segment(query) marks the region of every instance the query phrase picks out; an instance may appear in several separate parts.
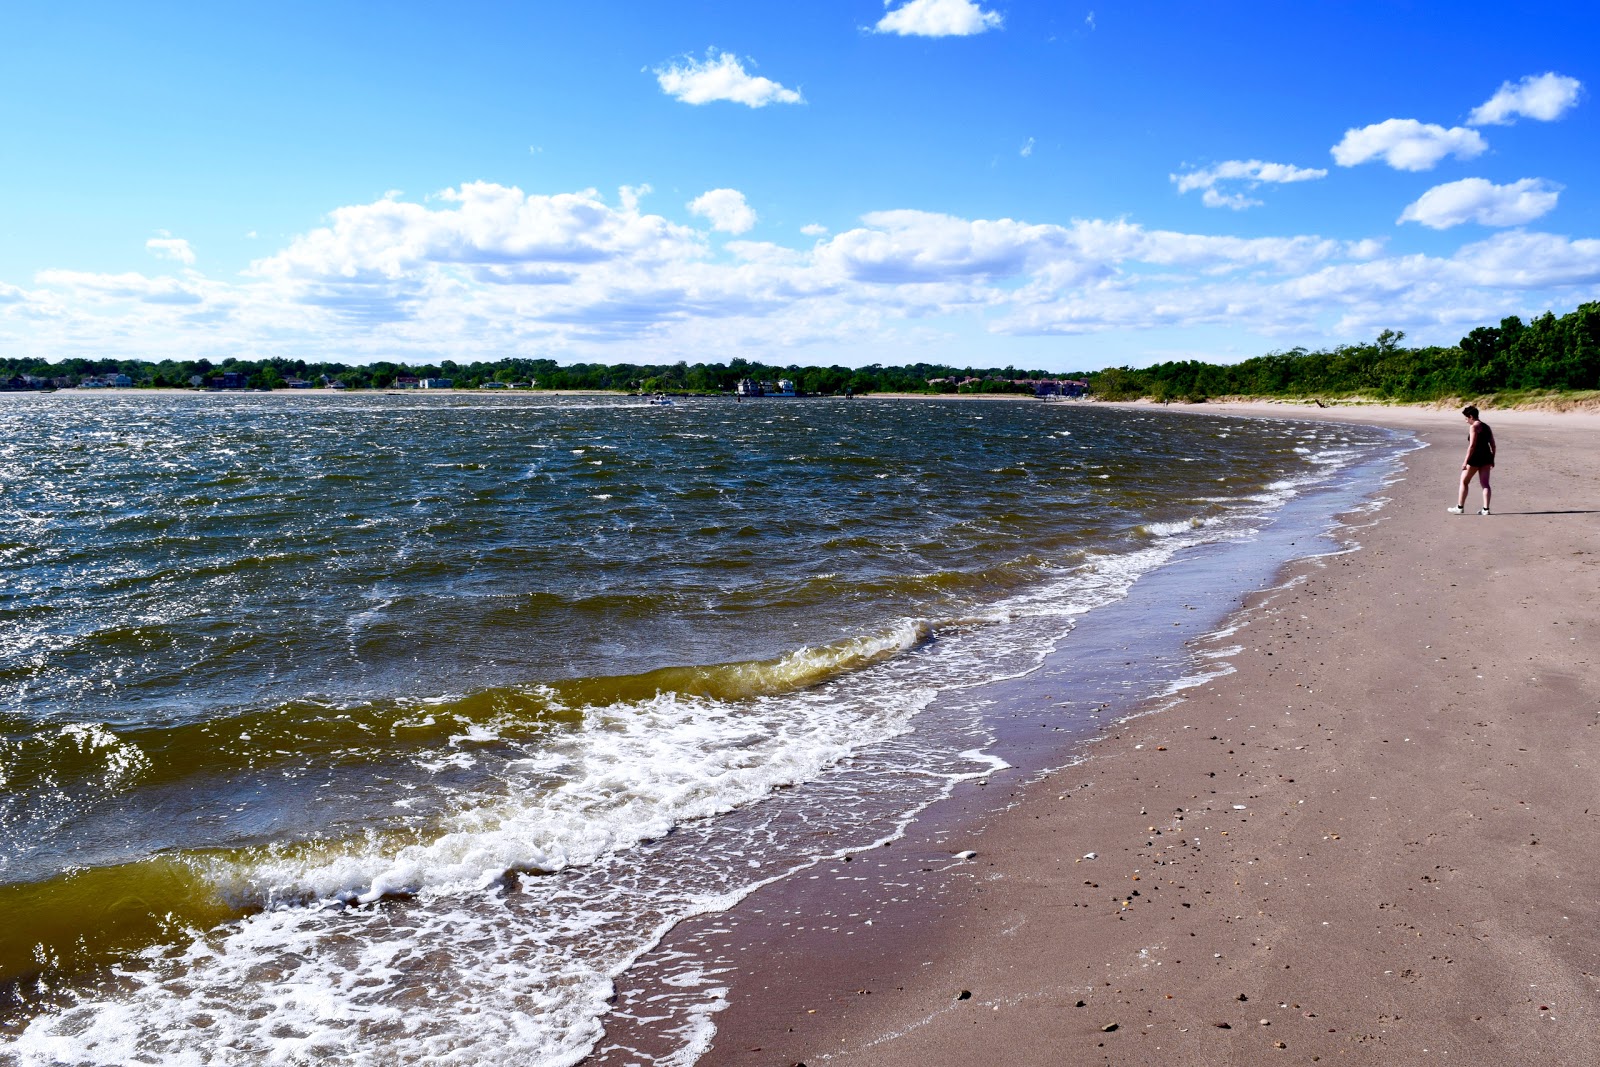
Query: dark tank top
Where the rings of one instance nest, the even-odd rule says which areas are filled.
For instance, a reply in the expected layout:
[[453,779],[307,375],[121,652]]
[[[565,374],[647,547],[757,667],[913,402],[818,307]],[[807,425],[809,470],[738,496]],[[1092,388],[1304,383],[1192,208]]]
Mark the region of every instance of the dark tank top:
[[1471,447],[1467,461],[1469,466],[1478,467],[1494,466],[1494,439],[1492,431],[1488,425],[1480,420],[1478,424],[1478,432],[1475,443]]

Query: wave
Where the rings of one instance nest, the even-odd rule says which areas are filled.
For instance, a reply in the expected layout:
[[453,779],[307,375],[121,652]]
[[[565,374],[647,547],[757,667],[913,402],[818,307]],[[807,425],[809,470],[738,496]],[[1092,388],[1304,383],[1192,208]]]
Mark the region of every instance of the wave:
[[11,790],[30,774],[79,775],[108,792],[179,773],[178,752],[209,741],[190,758],[190,771],[216,774],[283,763],[359,761],[369,755],[352,746],[383,728],[420,771],[437,770],[452,763],[418,741],[456,740],[455,753],[490,744],[509,750],[498,771],[499,797],[479,797],[420,826],[370,827],[355,836],[229,848],[187,849],[139,861],[92,867],[0,888],[0,914],[21,917],[0,933],[0,981],[16,981],[50,970],[81,971],[143,946],[263,910],[333,904],[350,905],[455,888],[480,889],[515,872],[552,873],[663,835],[685,820],[717,814],[806,779],[858,746],[898,730],[904,714],[865,714],[849,703],[813,701],[802,715],[783,699],[885,661],[926,641],[931,625],[911,620],[884,632],[793,651],[773,660],[661,669],[631,676],[576,679],[523,689],[490,690],[425,707],[373,705],[327,717],[304,705],[217,723],[175,728],[134,745],[101,724],[43,731],[2,760]]

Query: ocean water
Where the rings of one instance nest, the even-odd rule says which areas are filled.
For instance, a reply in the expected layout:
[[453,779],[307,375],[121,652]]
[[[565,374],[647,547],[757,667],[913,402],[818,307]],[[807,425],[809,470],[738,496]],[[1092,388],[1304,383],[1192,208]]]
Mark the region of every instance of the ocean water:
[[[726,908],[756,886],[888,836],[959,782],[994,770],[1004,744],[991,693],[1061,654],[1088,619],[1112,620],[1131,590],[1213,547],[1254,544],[1298,502],[1359,494],[1406,443],[1387,429],[1020,401],[704,400],[658,408],[622,398],[56,394],[0,402],[0,1064],[576,1064],[603,1040],[614,980],[683,917]],[[687,1064],[706,1038],[716,1003],[687,960],[651,1021],[657,1050],[634,1059]],[[1128,670],[1159,686],[1194,666],[1154,660]]]

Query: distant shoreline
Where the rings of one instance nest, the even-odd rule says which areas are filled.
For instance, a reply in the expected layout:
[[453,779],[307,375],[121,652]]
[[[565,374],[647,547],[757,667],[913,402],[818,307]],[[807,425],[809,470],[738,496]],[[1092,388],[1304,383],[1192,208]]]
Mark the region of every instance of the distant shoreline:
[[[1345,398],[1322,401],[1307,398],[1273,397],[1166,403],[1151,400],[1109,401],[1092,397],[1051,399],[1020,393],[937,393],[874,392],[866,394],[741,397],[725,394],[665,393],[675,400],[716,402],[728,400],[758,402],[893,400],[924,401],[948,400],[993,402],[998,401],[1048,403],[1053,406],[1091,405],[1097,407],[1165,411],[1196,415],[1282,415],[1292,411],[1297,417],[1404,425],[1414,416],[1427,417],[1444,412],[1455,419],[1461,400],[1406,402]],[[224,396],[413,396],[417,395],[492,398],[510,396],[643,398],[657,394],[610,390],[562,389],[439,389],[350,389],[199,390],[186,388],[123,388],[96,389],[20,390],[0,392],[4,396]],[[1556,395],[1497,408],[1492,397],[1475,399],[1487,417],[1490,412],[1503,419],[1506,415],[1600,416],[1600,400],[1591,397],[1570,401]]]

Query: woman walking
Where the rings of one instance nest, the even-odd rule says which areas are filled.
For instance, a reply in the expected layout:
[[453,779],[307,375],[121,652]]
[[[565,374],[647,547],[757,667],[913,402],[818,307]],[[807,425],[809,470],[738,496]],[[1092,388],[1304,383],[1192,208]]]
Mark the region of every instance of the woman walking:
[[1468,447],[1462,470],[1457,505],[1447,510],[1452,514],[1463,514],[1470,483],[1475,473],[1481,486],[1483,504],[1478,515],[1490,515],[1491,495],[1490,476],[1495,460],[1495,440],[1491,428],[1479,419],[1478,408],[1468,405],[1462,412],[1469,425]]

